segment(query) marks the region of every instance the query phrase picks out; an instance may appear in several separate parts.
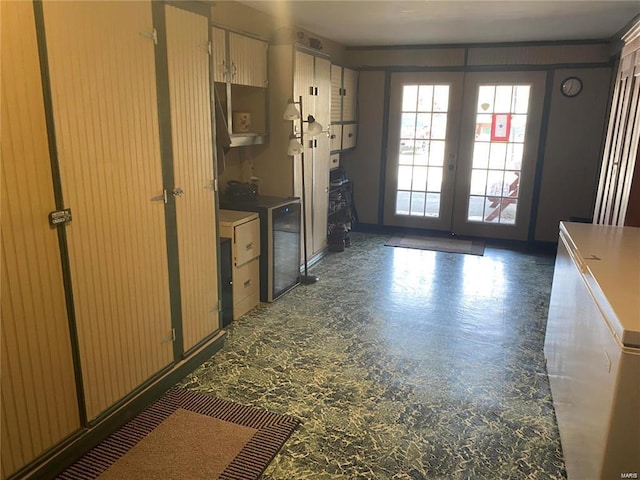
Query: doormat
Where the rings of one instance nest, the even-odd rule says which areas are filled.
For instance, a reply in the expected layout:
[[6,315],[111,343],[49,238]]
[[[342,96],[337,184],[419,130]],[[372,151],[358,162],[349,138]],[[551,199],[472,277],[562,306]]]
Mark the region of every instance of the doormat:
[[476,255],[482,256],[484,253],[485,245],[484,241],[476,240],[466,240],[445,238],[408,235],[392,236],[385,244],[387,246],[400,247],[427,250],[451,253],[458,253]]
[[298,419],[219,399],[203,394],[175,387],[124,426],[86,454],[57,477],[64,480],[115,479],[158,480],[181,480],[212,479],[239,480],[258,479],[265,469],[299,424]]

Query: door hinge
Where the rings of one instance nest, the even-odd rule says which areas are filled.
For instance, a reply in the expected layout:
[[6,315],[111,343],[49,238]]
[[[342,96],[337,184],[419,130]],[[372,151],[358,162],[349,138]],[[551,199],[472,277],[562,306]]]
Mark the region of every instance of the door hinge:
[[153,201],[163,201],[166,205],[168,202],[167,190],[165,189],[164,189],[162,194],[153,197],[152,196],[150,200]]
[[146,38],[151,39],[153,40],[155,45],[159,44],[158,43],[158,38],[157,31],[154,27],[151,32],[140,32],[141,35]]
[[48,216],[50,225],[55,226],[64,225],[70,223],[72,219],[72,214],[70,208],[64,209],[50,212]]
[[169,342],[175,342],[176,338],[176,335],[175,328],[172,328],[171,331],[170,335],[169,335],[161,340],[161,344]]

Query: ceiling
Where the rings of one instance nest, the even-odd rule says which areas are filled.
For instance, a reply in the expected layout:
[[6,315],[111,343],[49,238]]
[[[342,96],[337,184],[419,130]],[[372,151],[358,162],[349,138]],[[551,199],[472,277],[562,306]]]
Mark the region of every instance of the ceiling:
[[508,0],[496,1],[474,0],[390,0],[386,1],[356,0],[239,0],[243,4],[264,12],[345,46],[418,45],[444,44],[607,39],[620,32],[640,11],[640,1],[559,0]]

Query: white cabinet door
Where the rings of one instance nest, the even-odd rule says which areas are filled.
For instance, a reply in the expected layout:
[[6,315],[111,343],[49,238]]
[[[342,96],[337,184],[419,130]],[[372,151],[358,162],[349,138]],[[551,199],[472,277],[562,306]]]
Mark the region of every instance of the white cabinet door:
[[208,26],[207,17],[168,5],[165,6],[167,34],[167,59],[169,74],[169,90],[171,106],[171,123],[174,188],[184,191],[175,195],[176,218],[178,243],[183,350],[187,351],[209,335],[219,329],[218,293],[217,270],[218,266],[215,197],[213,189],[206,187],[213,184],[214,178],[212,131],[210,105],[209,55],[202,47],[208,40]]
[[139,34],[153,24],[150,2],[43,2],[56,138],[65,203],[73,209],[73,223],[66,227],[75,311],[87,417],[92,420],[173,361],[172,334],[164,202],[152,201],[163,189],[157,107],[155,43]]
[[314,79],[315,107],[315,116],[317,121],[327,130],[331,120],[331,64],[329,60],[321,57],[315,57]]
[[[295,55],[294,78],[294,96],[296,100],[302,96],[302,114],[305,120],[308,115],[316,116],[315,108],[314,67],[314,56],[302,52],[296,51]],[[294,129],[298,134],[298,122],[294,122]],[[308,123],[304,123],[302,127],[306,133]]]
[[329,139],[324,135],[320,135],[314,138],[313,157],[313,244],[312,254],[319,252],[327,246],[328,199],[330,161],[329,146]]
[[2,126],[0,181],[1,228],[0,281],[2,285],[0,334],[2,367],[0,412],[1,474],[3,479],[11,476],[39,455],[80,428],[80,424],[71,343],[57,230],[50,227],[46,213],[56,209],[52,179],[33,7],[31,2],[3,2],[1,20],[2,60],[12,67],[3,69],[0,106]]
[[[305,119],[311,114],[323,127],[324,132],[314,138],[304,134],[303,143],[305,147],[305,187],[306,202],[305,209],[307,220],[307,251],[309,256],[319,252],[327,246],[327,221],[330,141],[329,137],[331,114],[331,64],[328,59],[312,55],[305,52],[296,51],[295,55],[294,78],[294,97],[302,96],[303,106],[302,113]],[[295,181],[297,186],[301,183],[299,163],[296,163]],[[308,124],[304,123],[303,129],[306,133]],[[340,136],[336,135],[335,141],[340,142]]]
[[331,124],[342,121],[342,67],[333,64],[331,67]]
[[235,84],[265,88],[268,86],[267,75],[267,43],[253,38],[231,32],[229,32],[229,46],[231,83]]
[[225,30],[215,27],[212,28],[213,36],[213,44],[214,82],[226,82],[227,74],[226,47],[226,34]]
[[357,121],[357,94],[358,72],[344,67],[343,72],[342,99],[342,122]]

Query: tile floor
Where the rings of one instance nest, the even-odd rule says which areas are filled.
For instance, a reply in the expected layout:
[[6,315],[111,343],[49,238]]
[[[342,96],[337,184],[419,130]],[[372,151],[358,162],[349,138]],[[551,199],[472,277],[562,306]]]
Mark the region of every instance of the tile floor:
[[273,304],[263,304],[231,325],[224,348],[184,380],[181,385],[223,398],[296,416],[303,422],[265,472],[264,479],[566,479],[543,353],[545,323],[553,270],[553,256],[488,246],[483,256],[442,253],[383,246],[389,235],[351,233],[352,246],[341,253],[331,253],[310,270],[321,278],[317,284],[297,287]]

